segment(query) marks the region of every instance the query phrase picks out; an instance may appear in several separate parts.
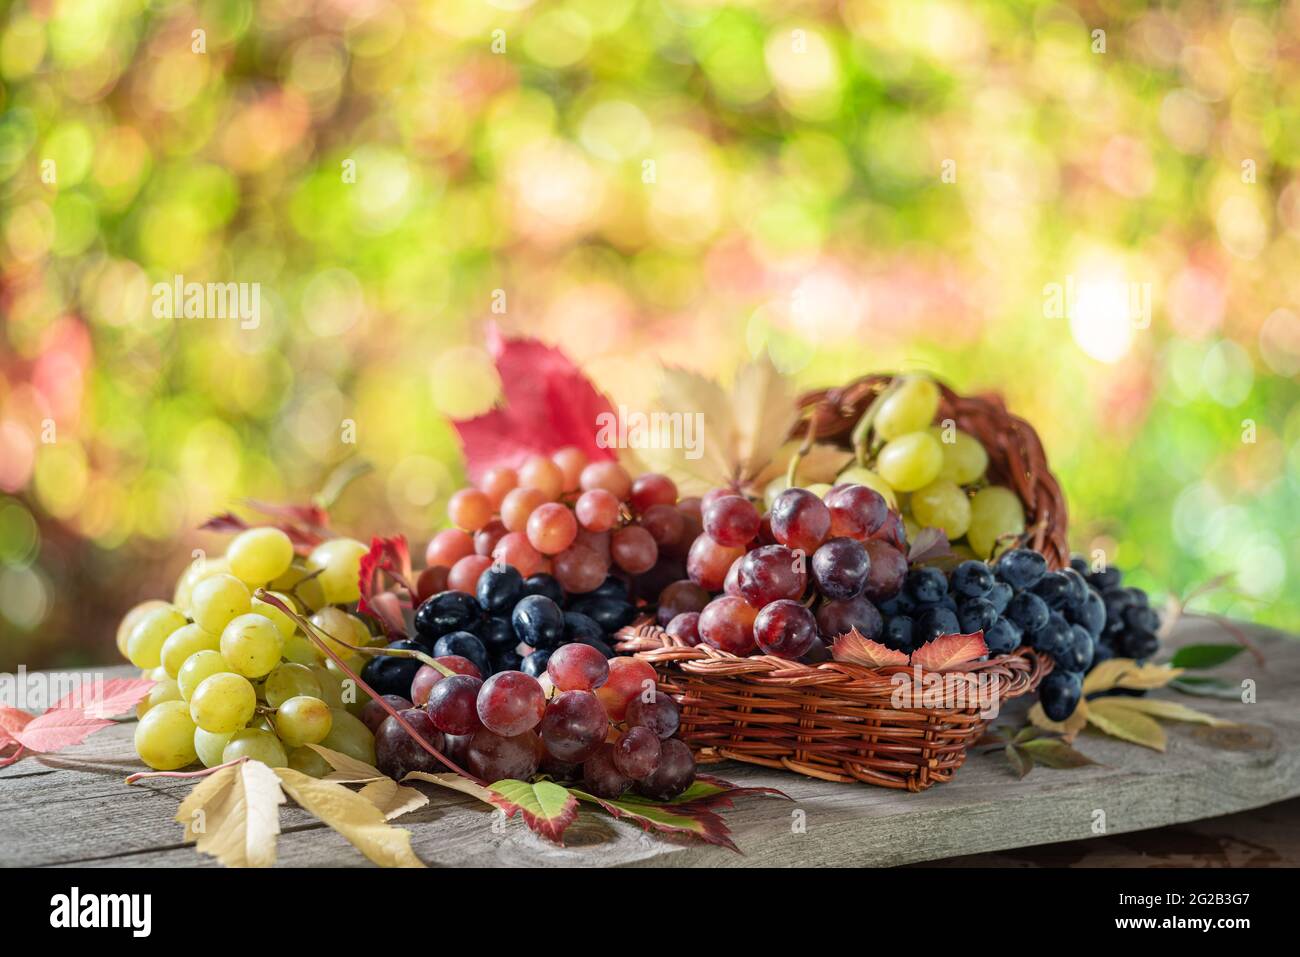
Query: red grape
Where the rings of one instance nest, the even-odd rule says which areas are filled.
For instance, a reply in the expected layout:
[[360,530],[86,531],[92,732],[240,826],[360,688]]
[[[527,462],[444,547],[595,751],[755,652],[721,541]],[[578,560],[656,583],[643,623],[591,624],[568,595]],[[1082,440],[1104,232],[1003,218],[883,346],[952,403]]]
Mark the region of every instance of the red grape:
[[830,535],[837,537],[848,537],[861,541],[876,533],[886,521],[889,513],[888,503],[880,493],[866,486],[856,484],[838,485],[828,493],[825,501],[831,516]]
[[447,567],[434,565],[421,571],[417,580],[416,585],[418,604],[433,595],[447,590],[450,569]]
[[457,674],[468,675],[481,680],[483,676],[477,665],[469,659],[459,655],[443,655],[433,659],[446,668]]
[[657,693],[657,676],[652,666],[644,660],[632,657],[616,657],[608,661],[609,675],[606,681],[596,692],[610,719],[614,721],[622,721],[629,703],[637,695]]
[[700,535],[691,546],[687,561],[687,571],[691,581],[712,593],[723,589],[725,578],[733,562],[745,553],[744,546],[725,546],[716,542],[706,535]]
[[680,723],[680,711],[674,699],[666,693],[657,691],[653,697],[637,696],[629,703],[625,717],[627,725],[647,728],[653,732],[661,739],[671,738],[676,732]]
[[587,456],[579,448],[568,446],[558,450],[551,455],[551,459],[559,468],[563,477],[562,489],[565,493],[575,491],[579,487],[580,475],[587,462]]
[[[394,716],[388,716],[375,735],[376,767],[387,776],[399,781],[412,771],[435,773],[446,769],[439,759],[425,749]],[[444,746],[443,737],[425,712],[418,709],[409,709],[401,712],[401,717],[427,743],[434,749],[441,752]]]
[[564,481],[564,473],[552,460],[540,455],[534,455],[525,460],[518,472],[520,486],[524,488],[533,488],[541,491],[547,501],[553,501],[559,497],[563,491]]
[[686,518],[674,505],[654,504],[641,513],[639,524],[649,532],[659,546],[670,545],[679,540],[686,528]]
[[448,574],[447,584],[449,589],[457,591],[463,591],[472,594],[476,592],[478,579],[485,570],[491,566],[493,559],[478,555],[471,555],[458,560]]
[[615,767],[620,773],[634,781],[643,779],[653,772],[658,764],[661,751],[661,743],[659,737],[650,729],[638,726],[629,728],[614,743],[611,758]]
[[809,650],[818,638],[818,625],[812,613],[797,601],[782,599],[767,605],[758,614],[754,622],[754,640],[766,654],[796,660]]
[[487,679],[478,695],[477,708],[478,716],[487,729],[502,736],[511,737],[532,729],[540,722],[546,706],[545,694],[540,684],[535,678],[518,671],[502,671]]
[[667,633],[674,638],[679,638],[689,646],[697,646],[700,640],[699,629],[700,612],[683,612],[672,619],[665,627]]
[[479,487],[487,496],[493,507],[499,508],[505,496],[518,485],[518,474],[513,468],[503,467],[494,467],[488,469],[483,475],[479,483]]
[[863,594],[874,602],[884,601],[896,595],[901,591],[908,569],[908,563],[903,553],[889,543],[873,539],[863,543],[870,560],[870,568]]
[[782,545],[761,546],[746,554],[740,562],[737,582],[740,594],[751,605],[758,609],[769,603],[781,599],[798,599],[803,595],[807,584],[807,575],[803,556]]
[[474,553],[481,555],[490,556],[496,545],[509,531],[499,519],[494,519],[474,534]]
[[821,544],[830,530],[831,518],[829,510],[819,497],[806,489],[790,488],[779,494],[774,502],[770,513],[773,534],[777,541],[794,549],[799,549],[810,555]]
[[604,707],[594,693],[581,690],[570,690],[562,693],[552,700],[547,707],[539,729],[543,743],[551,756],[563,762],[572,764],[581,763],[593,755],[605,743],[609,722]]
[[657,605],[657,622],[664,627],[675,617],[683,612],[700,611],[707,605],[711,597],[707,591],[688,580],[680,580],[670,584],[659,593]]
[[572,511],[564,505],[549,501],[535,509],[529,517],[526,527],[526,532],[529,543],[539,552],[546,555],[555,555],[569,547],[573,542],[577,533],[577,522]]
[[739,656],[747,656],[755,649],[753,626],[757,611],[743,599],[735,596],[723,596],[713,600],[700,614],[698,629],[702,641],[717,649]]
[[870,570],[870,557],[862,544],[852,538],[840,537],[827,540],[813,555],[810,564],[813,578],[818,589],[828,598],[839,600],[847,600],[861,593],[867,581]]
[[542,570],[543,557],[532,545],[525,534],[521,532],[510,532],[501,538],[493,550],[491,562],[500,563],[512,566],[525,578],[530,577]]
[[538,736],[532,730],[508,737],[498,735],[485,728],[481,728],[474,732],[465,748],[465,768],[477,777],[490,783],[507,779],[528,781],[535,774],[539,766],[542,750]]
[[599,556],[607,566],[611,560],[611,547],[612,533],[608,531],[602,532],[595,532],[579,527],[578,533],[575,539],[575,545],[587,548]]
[[827,601],[819,608],[816,615],[819,632],[831,639],[855,629],[864,637],[874,640],[880,635],[883,626],[882,615],[866,597],[860,596],[846,601]]
[[677,507],[685,516],[694,518],[702,521],[702,499],[696,495],[680,499],[677,503]]
[[596,488],[585,492],[578,498],[575,504],[576,517],[583,528],[593,532],[607,531],[615,526],[619,519],[620,504],[618,498],[612,493],[602,488]]
[[661,742],[660,759],[656,770],[636,785],[637,792],[654,800],[665,801],[676,797],[687,790],[694,780],[696,767],[694,758],[688,746],[678,739],[671,738]]
[[733,562],[727,573],[723,586],[723,592],[730,595],[741,596],[739,575],[742,563],[745,557],[743,554]]
[[461,558],[474,553],[474,539],[469,533],[459,529],[445,529],[436,534],[430,542],[426,550],[426,564],[430,566],[440,565],[450,568]]
[[752,541],[758,533],[760,525],[760,516],[754,505],[746,499],[738,495],[719,497],[703,509],[703,523],[705,532],[719,544],[731,546],[742,546]]
[[427,702],[432,688],[444,678],[443,672],[428,665],[422,665],[416,673],[411,686],[411,702],[418,707],[423,707]]
[[600,687],[607,681],[610,672],[609,665],[603,654],[594,647],[578,642],[572,642],[554,650],[547,663],[547,672],[556,688],[562,691],[580,690],[590,691]]
[[658,558],[658,547],[654,539],[646,529],[635,525],[622,528],[614,532],[611,541],[611,553],[614,563],[631,574],[639,574],[651,570]]
[[638,513],[643,513],[653,505],[674,505],[677,501],[678,491],[674,482],[666,476],[658,473],[648,473],[639,477],[633,482],[630,492],[631,504]]
[[613,760],[613,744],[603,744],[585,761],[583,769],[583,783],[584,789],[595,796],[610,799],[619,797],[633,784],[632,780],[620,772]]
[[425,707],[435,726],[444,733],[455,735],[471,734],[483,725],[477,710],[477,698],[484,684],[479,678],[463,674],[458,674],[447,677],[432,687]]
[[467,488],[459,490],[452,495],[448,504],[448,515],[454,525],[469,532],[477,531],[489,522],[493,515],[494,507],[486,494],[478,489]]
[[534,510],[549,501],[543,492],[535,488],[520,487],[510,491],[505,497],[500,507],[501,521],[509,532],[525,532],[528,519]]
[[600,488],[610,492],[621,501],[626,500],[630,494],[632,483],[630,476],[618,463],[611,461],[602,461],[588,464],[580,473],[580,487],[585,491]]
[[[376,699],[372,699],[363,706],[360,719],[374,735],[379,728],[390,715]],[[413,708],[412,702],[398,695],[390,694],[381,696],[394,710],[400,712]]]
[[584,594],[597,588],[607,576],[609,567],[608,561],[591,549],[582,545],[575,544],[554,557],[554,575],[566,592],[573,594]]

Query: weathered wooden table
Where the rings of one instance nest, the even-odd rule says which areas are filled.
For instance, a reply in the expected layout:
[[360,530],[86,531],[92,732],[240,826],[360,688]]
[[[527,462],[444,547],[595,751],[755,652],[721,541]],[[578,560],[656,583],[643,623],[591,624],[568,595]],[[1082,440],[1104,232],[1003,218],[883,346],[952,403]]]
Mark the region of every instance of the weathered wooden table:
[[[1254,679],[1258,700],[1252,704],[1158,692],[1241,725],[1232,729],[1170,723],[1168,751],[1162,754],[1107,738],[1084,735],[1077,746],[1100,764],[1068,772],[1041,768],[1017,782],[1000,755],[973,755],[952,782],[916,795],[861,785],[836,785],[735,763],[714,766],[711,771],[738,784],[780,787],[794,802],[749,797],[723,813],[743,854],[644,834],[636,827],[585,809],[567,834],[567,847],[558,847],[531,834],[517,819],[494,830],[492,810],[470,798],[430,786],[431,804],[396,822],[413,830],[413,849],[430,866],[485,865],[768,865],[897,865],[1094,838],[1095,812],[1104,811],[1106,835],[1122,834],[1245,811],[1300,796],[1300,641],[1265,629],[1245,628],[1267,659],[1263,667],[1246,653],[1213,672],[1229,680]],[[0,771],[0,864],[72,866],[211,866],[215,863],[184,844],[173,815],[193,782],[159,780],[127,787],[122,779],[143,767],[132,754],[133,721],[125,721],[58,755],[26,758]],[[280,865],[366,865],[367,861],[336,833],[289,804],[281,812]],[[1231,641],[1218,627],[1200,620],[1180,623],[1171,644]],[[106,670],[107,676],[132,673],[125,668]]]

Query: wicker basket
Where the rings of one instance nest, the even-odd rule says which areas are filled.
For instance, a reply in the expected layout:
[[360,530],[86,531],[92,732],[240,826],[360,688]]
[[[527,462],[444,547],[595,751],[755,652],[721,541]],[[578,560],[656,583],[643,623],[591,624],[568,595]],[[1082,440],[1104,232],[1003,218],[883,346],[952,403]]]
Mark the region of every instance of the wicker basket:
[[[873,669],[837,661],[810,665],[769,656],[738,657],[703,645],[688,647],[647,619],[621,631],[617,649],[645,659],[656,668],[661,687],[682,705],[681,734],[702,764],[729,759],[788,770],[835,782],[857,781],[916,792],[951,779],[1001,703],[1034,690],[1053,665],[1029,648],[936,675],[901,666]],[[1044,554],[1050,567],[1061,568],[1068,560],[1066,509],[1059,485],[1049,471],[1041,443],[1027,422],[1010,414],[997,396],[961,397],[943,385],[940,418],[948,418],[983,442],[989,453],[989,480],[1012,487],[1026,508],[1025,543]],[[869,376],[838,388],[801,397],[802,421],[795,434],[849,446],[851,433],[870,403],[892,380],[887,376]]]

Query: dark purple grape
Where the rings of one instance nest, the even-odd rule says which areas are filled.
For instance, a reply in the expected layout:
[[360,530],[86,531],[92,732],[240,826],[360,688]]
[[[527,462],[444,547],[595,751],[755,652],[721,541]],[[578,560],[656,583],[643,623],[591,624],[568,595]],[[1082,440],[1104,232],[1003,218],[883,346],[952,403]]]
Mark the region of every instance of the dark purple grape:
[[613,744],[602,744],[583,764],[583,788],[595,796],[610,799],[619,797],[632,785],[633,781],[619,771],[613,760]]
[[477,582],[476,597],[481,607],[490,615],[508,613],[524,594],[523,589],[524,580],[517,569],[507,564],[498,565],[494,564],[481,573]]
[[557,760],[570,764],[580,764],[597,751],[606,738],[609,722],[605,709],[596,695],[588,691],[566,691],[551,700],[548,704],[540,726],[541,737],[548,753]]
[[862,596],[845,601],[834,601],[824,602],[816,613],[818,627],[820,634],[829,638],[834,638],[855,628],[863,637],[874,640],[880,635],[883,625],[881,613],[872,602]]
[[459,591],[444,591],[425,600],[415,612],[414,623],[419,637],[427,642],[432,642],[450,633],[468,629],[481,618],[482,610],[473,595]]
[[563,611],[553,600],[543,595],[529,595],[519,600],[511,615],[512,626],[519,641],[534,648],[554,649],[562,641],[565,624]]
[[475,635],[467,631],[458,631],[445,635],[438,639],[434,646],[433,652],[436,657],[449,656],[458,656],[471,662],[479,671],[481,675],[491,674],[491,665],[490,656],[483,642]]
[[689,747],[679,739],[672,738],[662,741],[659,763],[654,772],[636,784],[637,793],[655,800],[664,801],[672,799],[688,789],[695,778],[695,761]]
[[803,488],[790,488],[780,493],[773,502],[770,512],[770,521],[773,534],[777,541],[784,545],[810,555],[820,546],[830,532],[831,514],[825,503],[815,494]]
[[958,623],[963,634],[970,634],[978,631],[987,632],[998,619],[998,612],[991,603],[982,598],[968,598],[958,606]]
[[541,595],[549,598],[558,605],[563,605],[566,597],[564,590],[554,576],[544,573],[538,573],[526,578],[523,582],[521,598],[530,595]]
[[863,544],[870,562],[868,576],[862,593],[872,601],[877,603],[898,595],[902,589],[908,569],[907,560],[900,550],[887,542],[871,539]]
[[711,599],[709,592],[687,579],[670,583],[658,596],[657,621],[660,626],[665,626],[677,615],[686,612],[700,612]]
[[434,684],[425,708],[437,730],[453,735],[467,735],[477,730],[482,724],[477,712],[476,704],[479,691],[483,684],[482,680],[468,675],[451,675]]
[[1044,556],[1029,549],[1020,548],[1008,551],[999,558],[993,569],[997,577],[1019,591],[1031,588],[1040,580],[1047,571],[1046,560]]
[[[389,716],[380,726],[375,736],[376,767],[385,775],[400,782],[411,771],[437,773],[447,769],[438,759],[423,748],[394,717]],[[401,712],[401,716],[430,746],[439,751],[444,748],[443,737],[426,712],[412,708]]]
[[952,591],[959,596],[970,598],[984,598],[992,588],[995,580],[992,571],[984,562],[976,560],[968,560],[959,564],[952,572],[949,583]]
[[614,742],[612,756],[615,767],[620,773],[634,781],[642,780],[654,771],[658,764],[661,752],[661,742],[658,736],[649,729],[642,727],[631,727]]
[[959,633],[960,626],[956,615],[950,610],[942,606],[930,606],[919,612],[914,618],[913,639],[916,644],[922,644],[940,636]]
[[910,652],[914,646],[914,624],[911,617],[903,615],[898,615],[890,618],[885,624],[880,639],[881,643],[892,649],[904,652]]
[[484,728],[474,732],[465,749],[465,768],[477,777],[490,783],[507,779],[528,781],[538,770],[542,750],[539,738],[532,730],[510,737],[502,737]]
[[848,537],[831,538],[818,548],[811,558],[811,572],[817,587],[825,597],[837,600],[848,600],[861,594],[868,580],[871,562],[868,553],[861,543]]
[[[360,719],[373,734],[378,732],[379,727],[391,716],[376,699],[371,699],[363,707]],[[382,695],[383,699],[396,711],[401,712],[413,707],[413,702],[400,695]]]
[[905,585],[908,595],[920,604],[937,603],[947,595],[947,580],[942,571],[934,567],[923,566],[914,568],[908,572],[905,581]]
[[[361,679],[380,695],[393,695],[409,699],[411,695],[411,686],[416,674],[420,669],[421,663],[417,658],[409,657],[379,655],[367,661],[361,672]],[[400,640],[391,643],[389,647],[396,649],[425,650],[416,642],[408,640]]]
[[680,710],[675,700],[668,694],[656,690],[648,701],[646,695],[638,695],[629,702],[625,716],[626,723],[631,727],[645,727],[652,731],[661,739],[671,738],[678,730],[680,723]]

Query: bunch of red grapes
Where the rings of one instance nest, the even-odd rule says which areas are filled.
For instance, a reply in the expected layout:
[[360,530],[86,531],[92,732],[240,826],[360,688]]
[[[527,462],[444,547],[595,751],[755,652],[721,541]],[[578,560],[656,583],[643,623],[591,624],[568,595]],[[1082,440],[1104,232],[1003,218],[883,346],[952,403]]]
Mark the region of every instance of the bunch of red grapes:
[[898,594],[908,570],[903,522],[878,492],[860,484],[839,484],[822,497],[804,488],[789,488],[776,497],[769,512],[762,515],[752,501],[732,489],[715,489],[702,498],[702,533],[690,547],[686,566],[690,581],[670,585],[659,598],[658,619],[669,633],[689,644],[703,643],[742,657],[756,652],[791,659],[826,660],[828,641],[853,629],[873,640],[880,635],[883,620],[875,604]]
[[[471,662],[450,656],[438,660],[456,671],[448,676],[425,665],[412,688],[413,701],[393,695],[385,699],[432,746],[487,783],[505,779],[528,780],[540,772],[563,781],[580,781],[582,788],[602,798],[616,798],[630,789],[655,800],[667,800],[683,792],[694,781],[695,763],[689,748],[675,736],[681,719],[674,699],[657,690],[654,668],[638,658],[620,657],[608,660],[594,647],[575,642],[561,646],[548,659],[544,681],[518,671],[501,671],[484,680]],[[412,771],[439,773],[447,769],[375,701],[368,704],[362,718],[374,730],[377,767],[397,781]]]

